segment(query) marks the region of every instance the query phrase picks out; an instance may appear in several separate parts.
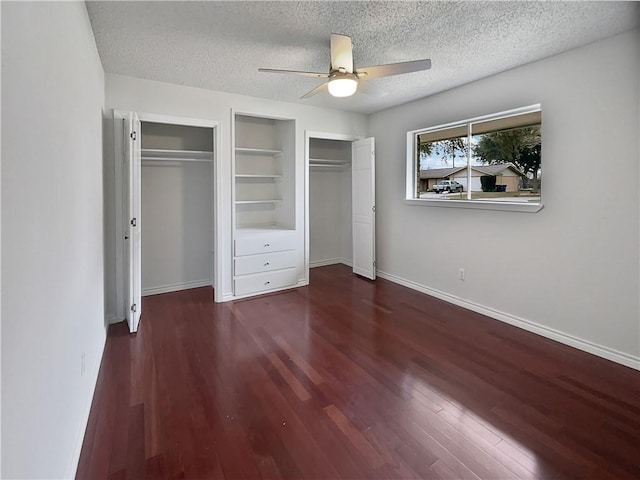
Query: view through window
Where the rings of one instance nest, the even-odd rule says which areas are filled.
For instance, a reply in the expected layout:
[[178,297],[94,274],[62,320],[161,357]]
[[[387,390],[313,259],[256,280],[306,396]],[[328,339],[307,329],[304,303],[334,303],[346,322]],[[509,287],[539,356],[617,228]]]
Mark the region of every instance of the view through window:
[[412,189],[414,199],[479,201],[541,204],[541,114],[540,105],[481,117],[447,125],[411,132],[410,139],[416,147],[411,154],[411,166],[414,173]]

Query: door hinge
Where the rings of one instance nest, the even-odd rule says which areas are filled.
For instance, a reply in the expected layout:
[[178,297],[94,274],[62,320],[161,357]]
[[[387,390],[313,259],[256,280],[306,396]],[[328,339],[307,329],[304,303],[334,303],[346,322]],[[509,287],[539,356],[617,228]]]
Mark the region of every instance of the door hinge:
[[137,221],[135,217],[133,218],[132,218],[130,222],[131,226],[135,227],[137,223]]
[[134,314],[137,310],[137,306],[138,305],[134,304],[132,305],[131,306],[131,310]]
[[373,261],[373,266],[375,269],[376,265],[376,261]]
[[374,206],[376,205],[372,206],[372,211],[375,212],[376,212],[376,206]]
[[137,133],[136,131],[132,131],[130,134],[130,138],[135,141],[137,137]]

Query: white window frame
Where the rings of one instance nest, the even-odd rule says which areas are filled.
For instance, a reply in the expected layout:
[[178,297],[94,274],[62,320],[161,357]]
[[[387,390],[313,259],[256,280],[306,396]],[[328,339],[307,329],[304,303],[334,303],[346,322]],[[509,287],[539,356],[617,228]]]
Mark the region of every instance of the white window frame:
[[[486,200],[464,200],[420,199],[415,197],[418,162],[417,161],[417,135],[467,125],[468,139],[471,135],[471,126],[476,123],[541,111],[541,103],[528,106],[514,109],[435,126],[427,128],[423,128],[407,132],[407,139],[406,188],[405,203],[411,205],[452,208],[459,208],[527,212],[534,213],[539,211],[543,208],[542,195],[539,203],[506,202]],[[467,157],[467,166],[470,162]],[[468,158],[470,153],[469,149]]]

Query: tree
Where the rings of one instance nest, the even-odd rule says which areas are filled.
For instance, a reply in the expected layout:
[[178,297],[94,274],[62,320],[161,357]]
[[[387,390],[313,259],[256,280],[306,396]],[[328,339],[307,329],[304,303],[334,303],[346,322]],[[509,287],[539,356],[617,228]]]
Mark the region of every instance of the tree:
[[418,134],[417,139],[417,147],[418,153],[417,157],[416,180],[416,198],[420,198],[421,188],[420,175],[421,169],[422,171],[421,161],[423,157],[427,157],[431,155],[433,151],[433,142],[420,142],[420,137]]
[[421,156],[430,156],[433,152],[433,143],[431,142],[425,142],[423,143],[418,143],[418,147],[420,155]]
[[452,158],[452,167],[456,168],[455,167],[455,160],[458,152],[462,152],[461,156],[465,156],[466,146],[465,139],[461,138],[452,138],[440,142],[440,150],[442,154],[442,158],[448,165],[447,158]]
[[539,190],[539,174],[541,162],[541,135],[539,126],[534,126],[501,131],[484,134],[474,148],[474,155],[481,163],[492,164],[508,162],[512,163],[531,179],[534,190]]

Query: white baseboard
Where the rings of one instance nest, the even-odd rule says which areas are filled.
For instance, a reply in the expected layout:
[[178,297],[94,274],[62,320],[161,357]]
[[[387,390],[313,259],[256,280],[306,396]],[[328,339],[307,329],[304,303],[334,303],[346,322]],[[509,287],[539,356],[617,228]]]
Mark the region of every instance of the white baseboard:
[[348,266],[352,266],[352,261],[344,258],[332,258],[334,259],[329,259],[310,262],[309,264],[309,268],[313,268],[326,266],[338,264],[343,264]]
[[379,277],[451,303],[514,326],[573,347],[640,371],[640,358],[608,347],[596,344],[591,342],[534,322],[479,304],[461,298],[379,270],[376,272]]
[[313,268],[327,266],[342,263],[342,259],[338,258],[333,258],[331,259],[319,260],[311,262],[310,260],[309,264],[309,268]]
[[105,321],[107,325],[118,323],[120,322],[115,314],[108,313],[106,314],[105,315]]
[[213,285],[210,279],[205,279],[207,280],[202,280],[177,284],[156,287],[146,288],[142,290],[142,296],[146,296],[179,291]]
[[97,351],[93,363],[93,370],[87,373],[91,376],[89,380],[92,387],[89,395],[84,400],[81,410],[81,421],[77,431],[67,470],[68,474],[64,478],[75,478],[83,444],[85,434],[87,427],[99,374],[101,362],[106,344],[107,336],[106,330],[102,345],[102,348]]

